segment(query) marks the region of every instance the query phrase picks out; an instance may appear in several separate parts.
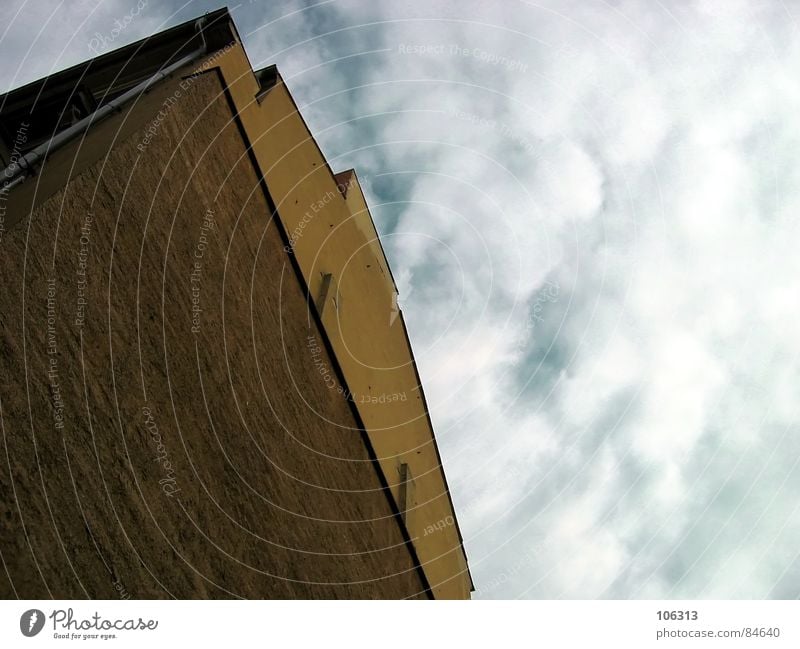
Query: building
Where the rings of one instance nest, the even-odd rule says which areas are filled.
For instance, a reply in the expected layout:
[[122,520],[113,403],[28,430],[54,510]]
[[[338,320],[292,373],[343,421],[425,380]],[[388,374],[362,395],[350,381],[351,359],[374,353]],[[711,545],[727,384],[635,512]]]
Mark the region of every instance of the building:
[[355,171],[332,172],[275,66],[253,72],[227,9],[222,9],[18,89],[0,98],[0,180],[0,262],[4,281],[0,311],[0,410],[5,459],[0,474],[1,596],[8,597],[469,598],[472,586],[462,541],[391,274]]

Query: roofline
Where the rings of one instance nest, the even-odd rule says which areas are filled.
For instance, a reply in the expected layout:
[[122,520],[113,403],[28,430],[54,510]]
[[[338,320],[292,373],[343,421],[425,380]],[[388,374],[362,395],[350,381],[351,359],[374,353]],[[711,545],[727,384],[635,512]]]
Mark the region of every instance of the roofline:
[[[124,63],[131,60],[131,55],[147,49],[155,44],[179,43],[181,36],[187,35],[192,38],[195,23],[200,19],[205,19],[209,25],[213,24],[218,27],[225,26],[240,40],[227,6],[208,12],[202,16],[195,17],[180,24],[156,33],[124,46],[81,62],[52,74],[47,75],[23,85],[9,90],[0,96],[0,113],[3,110],[6,102],[24,93],[30,93],[46,85],[48,81],[76,76],[82,78],[90,67],[100,68],[116,63]],[[216,43],[209,42],[209,51],[215,49]],[[188,41],[184,41],[184,45],[188,45]]]
[[[450,506],[453,512],[456,530],[461,547],[471,588],[474,593],[474,585],[459,523],[444,470],[438,445],[419,374],[402,312],[398,310],[405,338],[419,390],[427,422],[429,427],[438,465]],[[283,85],[295,111],[300,118],[308,134],[311,141],[317,149],[327,168],[334,183],[338,185],[336,178],[337,174],[333,172],[329,162],[298,106],[288,86],[276,66],[270,65],[253,72],[257,79],[263,73],[268,70],[271,77],[274,73],[275,84],[279,83]],[[388,269],[395,292],[397,292],[397,286],[381,240],[377,230],[355,169],[345,170],[352,171],[364,199],[369,220],[380,246],[384,261]],[[268,92],[270,88],[266,88],[264,92]]]
[[[454,515],[455,526],[464,556],[471,588],[474,592],[474,585],[458,519],[443,466],[433,424],[430,415],[420,376],[402,311],[398,310],[399,319],[402,325],[404,336],[419,390],[426,419],[432,434],[433,445],[439,469],[451,509]],[[351,168],[335,174],[338,176],[345,173],[350,173],[356,182],[367,207],[366,212],[383,256],[383,260],[389,272],[396,293],[399,293],[381,238],[378,232],[368,204],[355,169]]]
[[[270,218],[276,225],[297,281],[306,300],[308,310],[315,324],[317,333],[329,356],[334,373],[348,395],[353,395],[347,386],[345,374],[323,322],[321,314],[315,303],[299,262],[290,241],[288,233],[261,169],[260,164],[254,152],[252,143],[223,77],[218,68],[215,68],[231,111],[233,120],[245,147],[247,157],[258,177],[258,183],[270,211]],[[377,475],[381,490],[386,498],[393,517],[399,528],[405,545],[409,552],[413,567],[421,582],[423,590],[415,594],[425,594],[428,599],[435,599],[434,593],[423,564],[418,555],[416,546],[406,526],[401,512],[392,494],[389,484],[371,440],[367,428],[356,403],[352,398],[344,399],[354,418],[371,463]]]
[[[56,122],[49,137],[23,155],[19,155],[1,172],[2,192],[8,192],[36,172],[36,167],[41,166],[49,155],[81,136],[95,124],[122,110],[125,105],[140,98],[159,82],[179,69],[191,64],[203,56],[233,42],[241,42],[227,8],[222,8],[84,62],[52,75],[47,76],[0,96],[0,119],[7,117],[12,120],[26,109],[31,113],[43,97],[68,93],[64,109],[86,79],[91,78],[96,87],[87,89],[91,97],[92,111],[70,125],[62,127],[60,119]],[[153,58],[153,47],[165,50],[166,60],[159,59],[155,65],[134,65],[137,56]],[[137,76],[119,78],[131,68]]]
[[[398,310],[405,338],[419,390],[427,422],[430,430],[439,469],[454,518],[456,530],[461,547],[472,592],[475,590],[461,531],[456,512],[442,463],[441,457],[421,381],[402,312]],[[329,162],[312,131],[309,127],[288,86],[275,65],[271,65],[252,72],[258,80],[260,74],[268,70],[271,77],[274,69],[275,82],[283,85],[295,111],[300,118],[306,130],[309,134],[309,138],[317,149],[327,168],[334,183],[339,184]],[[396,283],[380,237],[377,230],[355,169],[351,168],[342,172],[352,171],[364,199],[370,223],[378,241],[384,262],[389,271],[394,290],[398,293]],[[269,91],[268,87],[265,92]]]

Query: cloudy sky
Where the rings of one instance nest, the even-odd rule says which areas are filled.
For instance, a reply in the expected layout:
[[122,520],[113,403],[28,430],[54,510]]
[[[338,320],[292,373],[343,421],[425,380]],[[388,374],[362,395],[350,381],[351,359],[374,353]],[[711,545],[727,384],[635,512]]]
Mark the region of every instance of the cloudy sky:
[[[780,0],[597,0],[419,1],[232,2],[230,6],[254,67],[276,63],[334,169],[357,168],[402,293],[401,298],[480,598],[800,597],[800,397],[800,252],[800,37],[800,5]],[[0,36],[0,88],[14,87],[105,51],[216,8],[214,3],[121,0],[66,2],[11,0]],[[127,25],[112,39],[116,19]]]

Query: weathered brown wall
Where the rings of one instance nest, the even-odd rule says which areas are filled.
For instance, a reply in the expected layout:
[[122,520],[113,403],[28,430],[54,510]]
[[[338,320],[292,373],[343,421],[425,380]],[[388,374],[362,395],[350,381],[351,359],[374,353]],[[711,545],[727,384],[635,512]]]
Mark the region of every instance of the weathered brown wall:
[[[216,73],[201,75],[171,108],[144,152],[137,151],[141,133],[132,136],[3,236],[0,255],[3,283],[0,293],[0,407],[3,447],[0,475],[0,549],[5,569],[0,572],[0,596],[5,597],[159,597],[404,597],[422,594],[424,587],[348,403],[319,375],[319,362],[332,374],[332,364],[307,313],[305,298],[247,156]],[[81,231],[90,213],[85,320],[77,326]],[[211,209],[216,223],[201,259],[196,258],[204,214]],[[63,407],[63,427],[57,427],[49,370],[54,369]],[[192,332],[192,286],[199,286],[199,331]],[[48,331],[48,279],[55,279],[50,324]],[[201,263],[199,283],[192,283],[193,262]]]

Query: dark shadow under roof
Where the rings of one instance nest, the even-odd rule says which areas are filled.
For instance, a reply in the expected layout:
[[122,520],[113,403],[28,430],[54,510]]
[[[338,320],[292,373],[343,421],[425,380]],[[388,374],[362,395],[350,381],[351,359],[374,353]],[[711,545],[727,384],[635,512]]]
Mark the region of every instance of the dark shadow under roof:
[[[196,30],[196,18],[176,26],[25,85],[0,96],[0,164],[4,167],[8,164],[10,152],[15,146],[23,154],[50,139],[58,132],[90,114],[102,106],[198,48],[201,44],[201,37]],[[210,52],[239,39],[227,7],[205,14],[207,25],[202,31]],[[23,145],[19,146],[21,130],[25,136]]]

